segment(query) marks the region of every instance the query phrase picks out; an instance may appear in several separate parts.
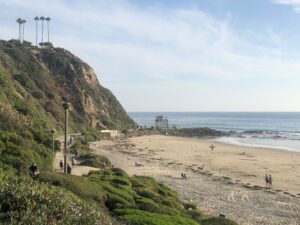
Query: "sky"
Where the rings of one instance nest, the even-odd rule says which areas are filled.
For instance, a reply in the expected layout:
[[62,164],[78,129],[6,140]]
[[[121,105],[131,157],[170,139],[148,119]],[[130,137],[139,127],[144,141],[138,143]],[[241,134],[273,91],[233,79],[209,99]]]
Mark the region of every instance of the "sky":
[[89,64],[95,71],[101,84],[113,92],[127,111],[168,111],[300,111],[300,0],[118,0],[86,0],[0,0],[0,39],[8,40],[18,38],[18,25],[15,18],[21,17],[27,20],[25,27],[25,40],[35,43],[35,23],[33,19],[36,16],[50,16],[50,41],[57,47],[62,47],[69,50]]

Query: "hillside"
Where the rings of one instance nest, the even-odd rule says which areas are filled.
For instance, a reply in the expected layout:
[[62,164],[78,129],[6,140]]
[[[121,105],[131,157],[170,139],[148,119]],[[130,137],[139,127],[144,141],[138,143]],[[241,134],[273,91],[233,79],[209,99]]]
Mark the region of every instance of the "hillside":
[[18,41],[10,40],[12,41],[0,41],[0,96],[1,126],[7,128],[7,126],[1,122],[9,123],[10,127],[14,125],[22,124],[47,128],[55,128],[60,129],[63,123],[64,113],[61,105],[64,100],[71,103],[69,123],[70,127],[76,130],[90,128],[111,129],[137,126],[130,118],[113,94],[107,89],[101,86],[93,69],[83,61],[66,50],[61,48],[37,48],[33,46],[28,42],[21,45]]
[[[100,137],[99,129],[131,128],[136,126],[111,92],[100,85],[94,72],[87,64],[66,50],[58,48],[41,49],[34,47],[29,43],[20,44],[16,41],[0,41],[0,224],[54,224],[145,225],[237,225],[233,221],[220,217],[212,217],[203,213],[191,202],[182,202],[176,192],[150,178],[134,176],[130,177],[122,170],[114,167],[108,159],[102,156],[94,155],[89,147],[88,142]],[[53,170],[53,161],[55,153],[52,149],[52,143],[49,131],[54,128],[58,129],[57,135],[62,134],[64,118],[63,101],[71,102],[69,122],[69,130],[85,133],[85,138],[77,139],[73,147],[69,149],[71,154],[76,151],[79,155],[80,165],[96,167],[100,170],[82,177],[60,173]],[[32,179],[28,173],[28,169],[32,162],[37,164],[39,174]]]

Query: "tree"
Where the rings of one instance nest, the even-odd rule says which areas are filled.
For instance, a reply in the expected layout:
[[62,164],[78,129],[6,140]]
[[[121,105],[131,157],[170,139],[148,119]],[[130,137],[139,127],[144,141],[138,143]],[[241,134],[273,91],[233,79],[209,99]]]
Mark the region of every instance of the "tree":
[[23,19],[19,18],[15,21],[19,24],[19,40],[21,43],[21,26],[22,20]]
[[41,43],[43,43],[43,33],[44,23],[45,17],[42,16],[39,18],[42,22],[42,34]]
[[45,20],[47,21],[47,25],[48,35],[48,44],[50,42],[49,39],[49,22],[51,21],[50,17],[47,17]]
[[36,47],[38,44],[38,25],[39,17],[35,17],[34,19],[36,23]]
[[23,19],[21,22],[22,26],[23,24],[22,29],[22,39],[21,43],[23,43],[24,39],[24,29],[26,21],[26,20]]

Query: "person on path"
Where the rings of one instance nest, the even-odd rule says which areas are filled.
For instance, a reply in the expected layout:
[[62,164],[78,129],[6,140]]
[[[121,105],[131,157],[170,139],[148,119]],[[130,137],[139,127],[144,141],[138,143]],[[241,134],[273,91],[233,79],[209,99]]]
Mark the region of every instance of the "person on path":
[[272,186],[272,177],[270,173],[269,178],[269,187],[271,190]]
[[265,176],[265,180],[266,184],[265,187],[268,187],[269,183],[269,178],[267,174]]
[[62,171],[63,167],[63,162],[64,161],[60,160],[59,165],[59,166]]
[[72,169],[70,165],[68,163],[67,166],[67,173],[71,175],[72,171]]

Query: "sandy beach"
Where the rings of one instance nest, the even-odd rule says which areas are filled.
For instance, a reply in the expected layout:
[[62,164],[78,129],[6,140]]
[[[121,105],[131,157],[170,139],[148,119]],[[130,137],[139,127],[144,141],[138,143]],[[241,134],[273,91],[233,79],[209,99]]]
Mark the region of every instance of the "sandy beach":
[[[225,144],[206,139],[174,137],[154,135],[129,138],[112,141],[103,141],[93,142],[90,146],[96,154],[101,154],[107,156],[115,166],[124,169],[129,175],[141,175],[152,176],[180,193],[182,199],[194,201],[200,208],[214,215],[222,213],[244,225],[261,224],[265,225],[276,224],[283,224],[300,225],[300,154],[288,151],[258,148],[251,148]],[[269,190],[265,186],[264,177],[266,173],[273,176],[273,188]],[[187,180],[182,180],[180,175],[182,171],[187,174]],[[208,147],[212,144],[217,147],[212,151]]]

